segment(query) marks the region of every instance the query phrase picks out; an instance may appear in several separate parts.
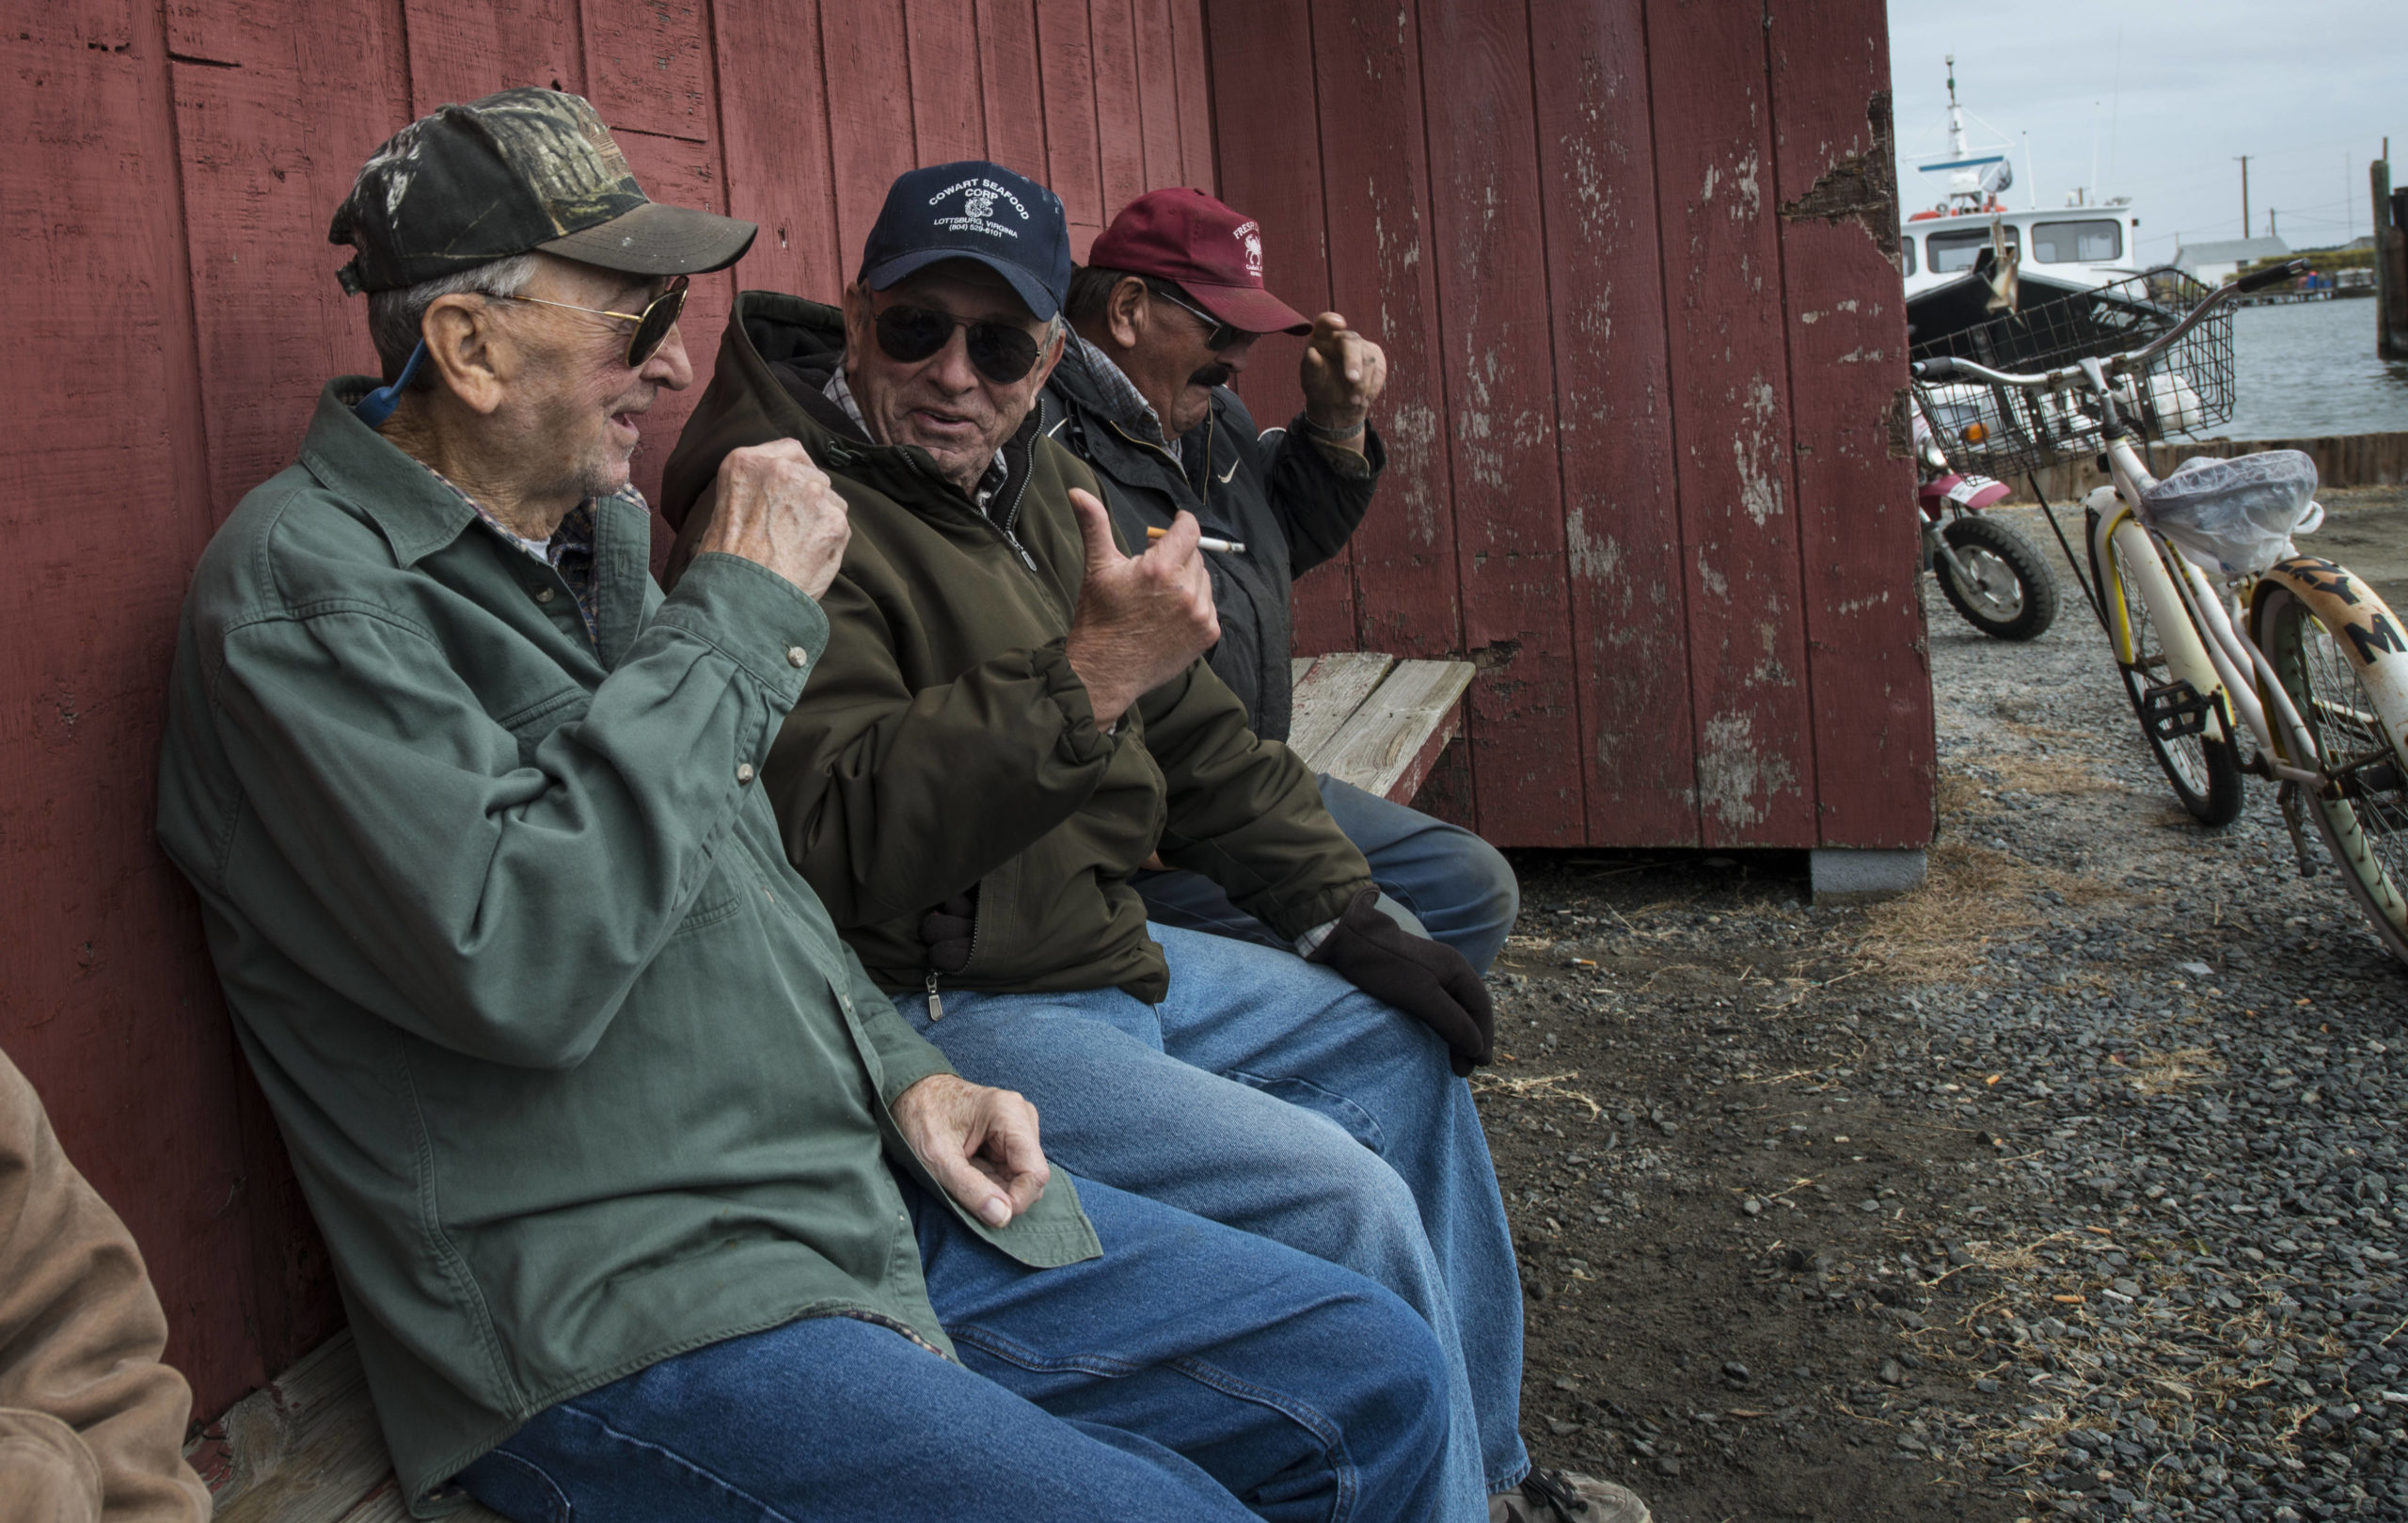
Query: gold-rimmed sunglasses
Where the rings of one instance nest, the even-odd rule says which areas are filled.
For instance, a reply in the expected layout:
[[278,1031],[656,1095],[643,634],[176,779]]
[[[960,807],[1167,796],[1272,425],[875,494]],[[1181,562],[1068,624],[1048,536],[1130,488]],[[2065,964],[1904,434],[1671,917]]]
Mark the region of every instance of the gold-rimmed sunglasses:
[[689,290],[689,278],[682,275],[673,278],[668,286],[639,315],[514,294],[498,298],[597,315],[636,324],[625,357],[629,369],[639,369],[657,351],[678,321]]

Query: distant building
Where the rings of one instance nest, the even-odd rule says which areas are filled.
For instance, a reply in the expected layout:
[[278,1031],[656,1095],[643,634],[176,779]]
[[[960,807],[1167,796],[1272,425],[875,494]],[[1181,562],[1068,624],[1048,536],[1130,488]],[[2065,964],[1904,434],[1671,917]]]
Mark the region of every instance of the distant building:
[[2289,255],[2291,251],[2287,244],[2275,236],[2203,243],[2178,246],[2174,262],[2177,266],[2207,285],[2214,286],[2231,278],[2242,266],[2260,260]]

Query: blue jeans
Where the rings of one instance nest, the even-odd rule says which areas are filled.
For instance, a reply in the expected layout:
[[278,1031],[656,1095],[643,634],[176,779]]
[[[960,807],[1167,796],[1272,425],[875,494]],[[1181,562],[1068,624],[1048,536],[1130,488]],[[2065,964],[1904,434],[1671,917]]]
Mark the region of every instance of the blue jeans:
[[907,1181],[928,1293],[963,1361],[952,1364],[888,1327],[839,1315],[810,1317],[686,1353],[548,1408],[456,1478],[480,1501],[519,1523],[788,1523],[909,1519],[1081,1523],[1101,1517],[1377,1522],[1433,1518],[1447,1420],[1442,1356],[1419,1318],[1378,1286],[1309,1257],[1085,1180],[1078,1187],[1106,1251],[1100,1261],[1032,1271],[986,1245]]
[[924,996],[897,996],[896,1007],[972,1081],[1017,1089],[1038,1107],[1047,1154],[1074,1172],[1341,1263],[1388,1287],[1427,1319],[1447,1356],[1456,1420],[1450,1445],[1449,1517],[1484,1517],[1484,1494],[1517,1484],[1529,1466],[1518,1431],[1523,1321],[1519,1281],[1498,1187],[1468,1087],[1450,1073],[1446,1046],[1423,1025],[1364,994],[1335,972],[1247,942],[1156,926],[1170,970],[1169,997],[1153,1007],[1115,989],[1062,993],[945,993],[943,1019],[930,1023]]
[[[1483,976],[1498,955],[1518,913],[1518,880],[1502,854],[1474,833],[1323,774],[1319,780],[1323,802],[1337,824],[1364,854],[1382,891],[1413,912],[1434,938],[1453,947]],[[1132,880],[1155,923],[1284,947],[1290,944],[1232,903],[1219,886],[1199,873],[1173,871],[1137,874]]]

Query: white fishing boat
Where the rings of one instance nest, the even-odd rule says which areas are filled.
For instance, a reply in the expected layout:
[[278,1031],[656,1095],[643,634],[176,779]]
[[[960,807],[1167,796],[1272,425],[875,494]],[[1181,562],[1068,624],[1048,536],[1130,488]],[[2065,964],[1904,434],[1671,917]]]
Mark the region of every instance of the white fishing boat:
[[[2127,196],[2093,202],[2088,189],[2074,193],[2063,208],[2007,207],[2003,195],[2015,182],[2007,143],[1970,146],[1949,56],[1948,151],[1917,169],[1937,179],[1942,190],[1940,200],[1908,211],[1902,186],[1902,263],[1906,295],[1910,299],[1964,278],[1979,263],[2004,264],[2021,277],[2090,289],[2136,276],[2138,212]],[[1995,242],[2004,245],[2004,260],[1983,260]]]

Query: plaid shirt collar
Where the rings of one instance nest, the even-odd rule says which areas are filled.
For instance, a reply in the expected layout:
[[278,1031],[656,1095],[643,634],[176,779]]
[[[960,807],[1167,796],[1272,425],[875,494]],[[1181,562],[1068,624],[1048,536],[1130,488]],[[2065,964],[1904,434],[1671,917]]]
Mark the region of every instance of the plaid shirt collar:
[[[553,568],[571,592],[590,640],[597,640],[597,594],[594,549],[596,501],[585,499],[563,516],[548,542],[533,542],[512,531],[469,494],[432,467],[423,468],[475,512],[480,522],[505,543]],[[632,483],[616,494],[648,513],[648,506]]]

